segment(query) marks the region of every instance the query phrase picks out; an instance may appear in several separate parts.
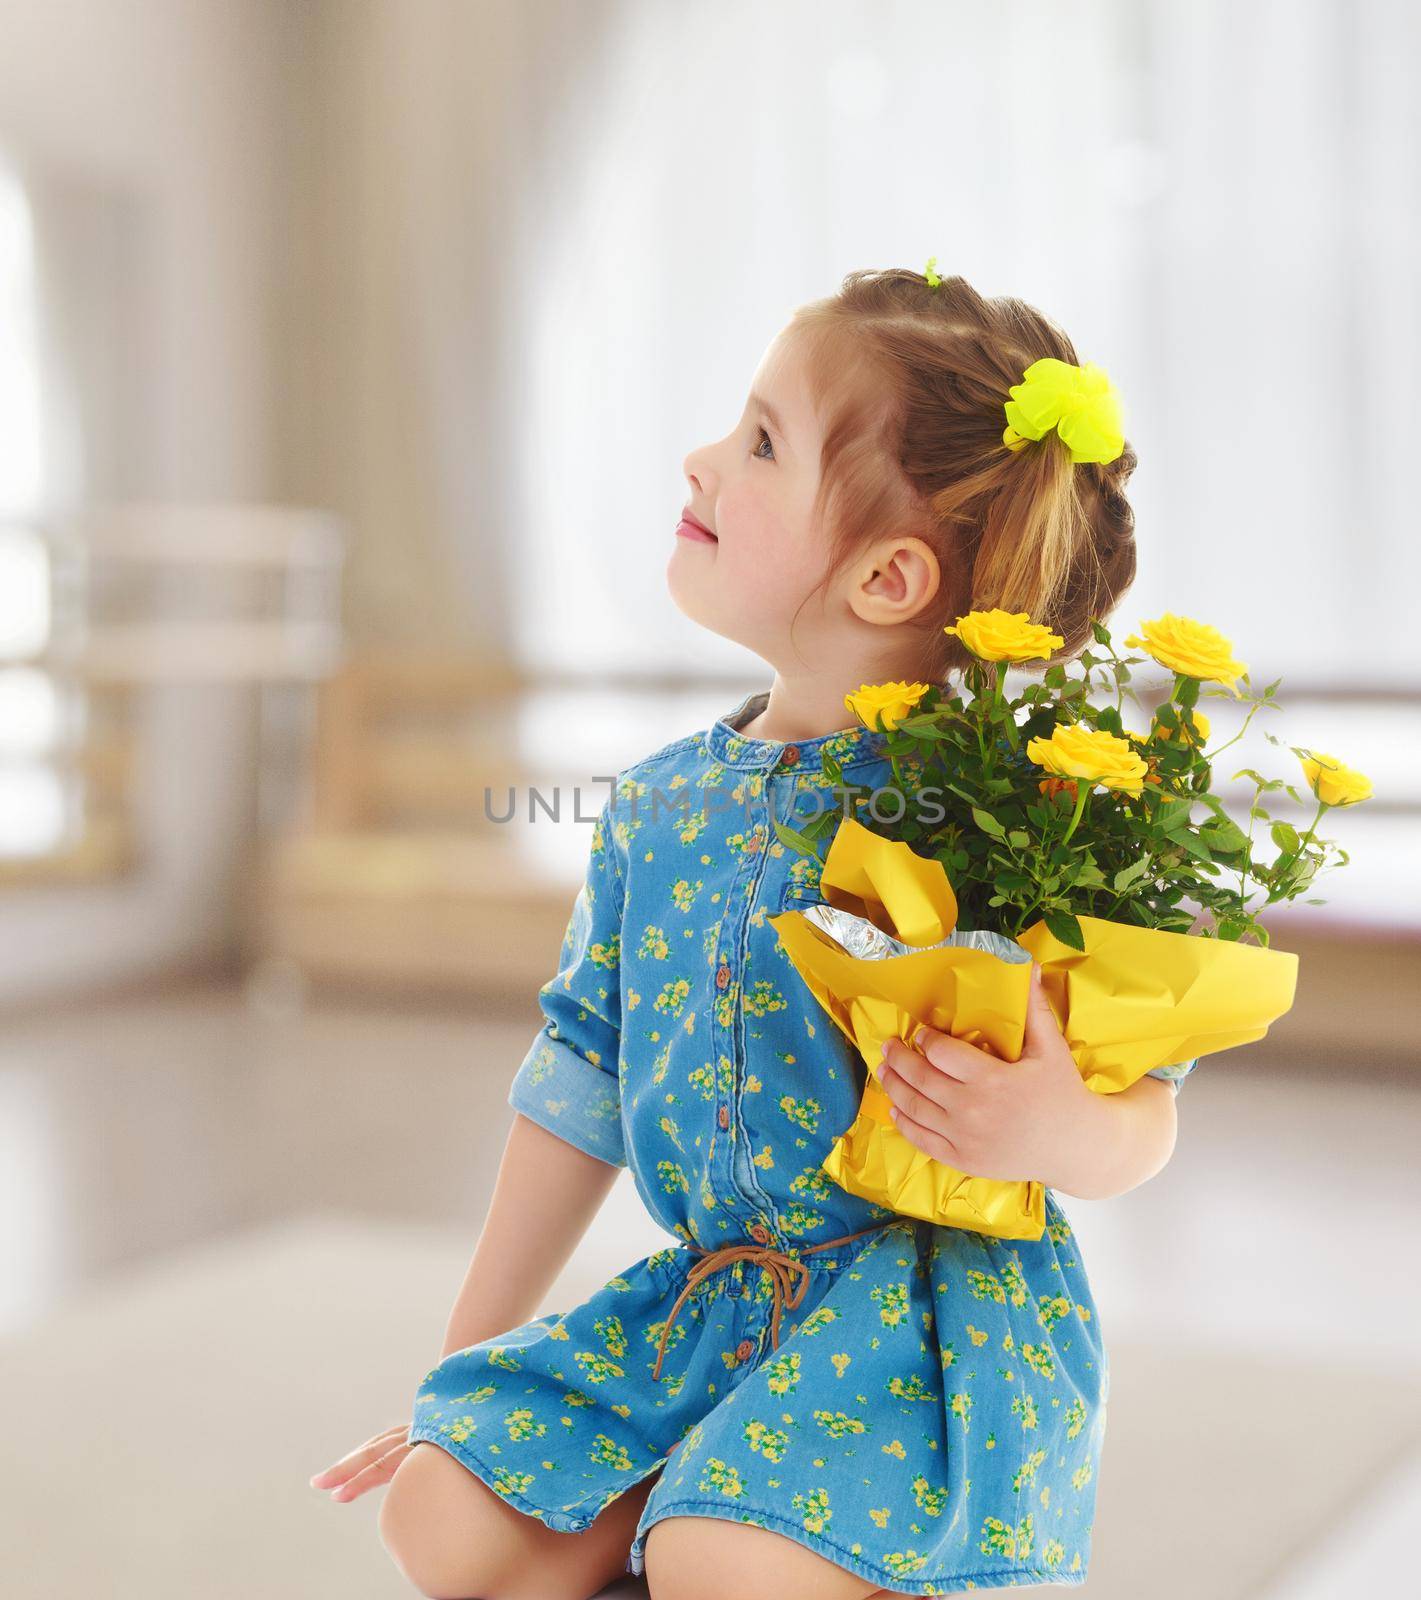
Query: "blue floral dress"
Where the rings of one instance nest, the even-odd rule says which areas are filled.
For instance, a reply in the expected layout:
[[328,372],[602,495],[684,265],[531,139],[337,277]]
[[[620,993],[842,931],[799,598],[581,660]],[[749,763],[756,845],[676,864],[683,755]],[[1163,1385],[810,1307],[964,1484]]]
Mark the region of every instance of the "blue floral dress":
[[[793,745],[736,732],[766,701],[758,694],[709,727],[668,745],[620,773],[593,830],[587,879],[575,902],[558,973],[540,992],[545,1020],[508,1092],[514,1108],[596,1158],[630,1169],[645,1207],[678,1242],[631,1263],[587,1300],[446,1356],[418,1386],[409,1438],[439,1445],[517,1509],[560,1531],[579,1531],[637,1481],[658,1473],[636,1528],[625,1570],[642,1574],[648,1529],[667,1515],[711,1516],[775,1530],[882,1588],[907,1594],[1086,1580],[1109,1372],[1094,1301],[1070,1224],[1049,1189],[1042,1239],[1012,1242],[907,1218],[843,1191],[820,1170],[833,1140],[854,1121],[866,1078],[862,1061],[801,982],[766,917],[818,900],[817,864],[782,845],[771,818],[796,826],[839,799],[820,775],[826,745],[855,784],[891,783],[882,735],[858,728]],[[1194,1062],[1155,1070],[1177,1085]]]

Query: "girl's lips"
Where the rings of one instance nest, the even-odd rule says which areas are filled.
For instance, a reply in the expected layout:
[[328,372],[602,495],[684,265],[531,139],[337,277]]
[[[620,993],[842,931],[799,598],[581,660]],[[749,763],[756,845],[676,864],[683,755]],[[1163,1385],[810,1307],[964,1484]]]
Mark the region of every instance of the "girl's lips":
[[675,530],[677,536],[697,541],[714,543],[718,542],[716,536],[696,523],[689,520],[683,516]]

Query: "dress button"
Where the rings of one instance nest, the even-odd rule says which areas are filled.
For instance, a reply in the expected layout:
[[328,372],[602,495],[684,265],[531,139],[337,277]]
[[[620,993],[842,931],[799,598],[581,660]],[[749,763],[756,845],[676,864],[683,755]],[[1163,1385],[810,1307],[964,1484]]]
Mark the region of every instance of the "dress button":
[[721,1106],[718,1112],[718,1119],[719,1125],[723,1130],[729,1127],[729,1112],[727,1107]]
[[717,970],[715,977],[715,981],[717,988],[722,989],[726,988],[730,980],[730,970],[727,964],[722,963]]
[[794,766],[800,761],[800,748],[796,745],[791,744],[785,746],[780,757],[780,764],[784,766]]
[[752,1239],[762,1245],[768,1243],[771,1236],[768,1229],[757,1223],[748,1230]]
[[748,1340],[742,1340],[736,1348],[736,1354],[738,1359],[742,1362],[746,1360],[753,1354],[754,1346],[752,1342]]

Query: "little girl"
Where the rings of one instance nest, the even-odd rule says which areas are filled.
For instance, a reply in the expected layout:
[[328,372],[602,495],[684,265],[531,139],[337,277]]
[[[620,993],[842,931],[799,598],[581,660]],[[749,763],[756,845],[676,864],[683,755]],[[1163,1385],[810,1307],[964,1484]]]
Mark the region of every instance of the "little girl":
[[[1009,1064],[932,1030],[888,1050],[884,1079],[906,1138],[971,1173],[1047,1183],[1044,1236],[1018,1243],[914,1220],[849,1194],[820,1171],[834,1138],[853,1122],[865,1084],[864,1065],[800,980],[766,918],[818,899],[817,866],[779,842],[773,819],[795,826],[823,808],[821,756],[828,748],[853,783],[890,785],[883,733],[847,722],[845,696],[867,682],[943,680],[968,659],[944,628],[971,609],[1023,610],[1065,637],[1056,661],[1079,652],[1134,578],[1128,445],[1109,462],[1078,461],[1058,432],[1003,438],[1008,391],[1038,357],[1077,362],[1069,340],[1018,299],[988,299],[930,271],[856,271],[833,296],[800,308],[763,357],[740,421],[684,462],[689,491],[667,571],[673,600],[693,620],[750,648],[775,670],[770,689],[622,771],[600,812],[556,977],[540,991],[545,1021],[510,1086],[516,1115],[487,1221],[436,1364],[414,1394],[413,1421],[380,1435],[313,1480],[346,1500],[387,1479],[381,1535],[403,1573],[428,1596],[589,1596],[624,1571],[646,1575],[655,1600],[808,1595],[837,1600],[1085,1581],[1109,1379],[1099,1320],[1071,1227],[1051,1191],[1100,1198],[1142,1183],[1170,1158],[1180,1067],[1159,1069],[1118,1095],[1090,1093],[1037,986],[1021,1060]],[[589,1299],[558,1314],[533,1315],[623,1165],[648,1210],[679,1242],[630,1263]]]

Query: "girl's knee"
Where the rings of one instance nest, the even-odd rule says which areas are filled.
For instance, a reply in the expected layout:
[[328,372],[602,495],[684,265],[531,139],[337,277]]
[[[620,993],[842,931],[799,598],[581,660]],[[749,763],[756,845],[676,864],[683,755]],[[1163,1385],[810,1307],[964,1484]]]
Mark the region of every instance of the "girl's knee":
[[495,1541],[478,1538],[477,1479],[439,1447],[420,1440],[400,1464],[386,1488],[377,1519],[382,1544],[403,1575],[427,1600],[501,1600],[496,1572],[479,1573],[480,1557],[495,1557]]
[[651,1525],[645,1547],[646,1573],[652,1600],[718,1600],[729,1594],[741,1600],[778,1600],[779,1596],[812,1593],[826,1600],[873,1600],[886,1592],[782,1534],[723,1518],[673,1514]]

